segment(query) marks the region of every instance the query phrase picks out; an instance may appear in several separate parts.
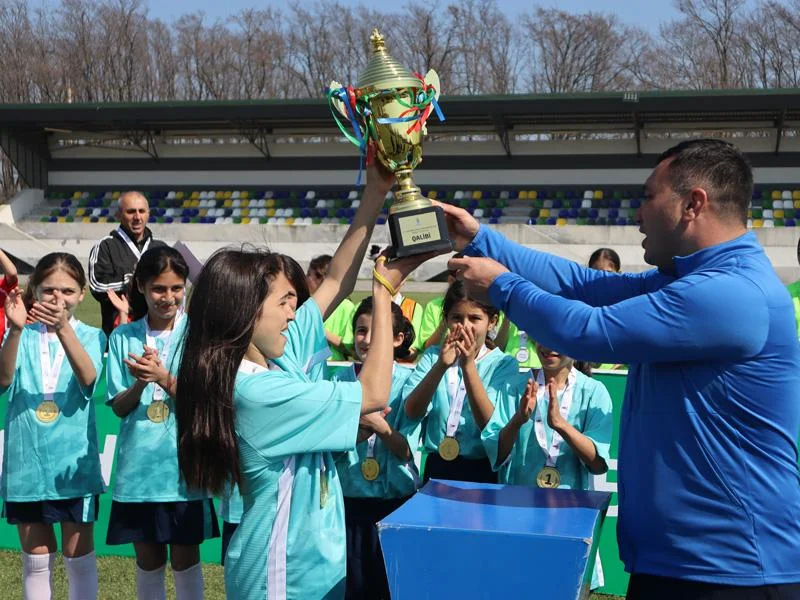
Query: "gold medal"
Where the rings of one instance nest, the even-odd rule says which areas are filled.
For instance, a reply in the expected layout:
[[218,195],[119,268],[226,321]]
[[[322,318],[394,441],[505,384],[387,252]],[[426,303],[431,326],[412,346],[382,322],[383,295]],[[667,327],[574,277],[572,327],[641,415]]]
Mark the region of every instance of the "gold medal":
[[536,479],[537,485],[541,488],[549,488],[547,489],[557,488],[560,484],[560,472],[554,467],[545,466],[538,472]]
[[55,402],[51,400],[46,400],[41,402],[36,409],[35,413],[38,420],[43,423],[51,423],[59,416],[59,409]]
[[147,416],[150,421],[154,423],[163,423],[168,417],[170,412],[167,403],[161,400],[157,400],[152,402],[147,408]]
[[439,455],[446,461],[451,461],[458,457],[460,452],[460,446],[457,440],[453,437],[448,436],[443,439],[438,448]]
[[361,471],[363,476],[365,480],[372,481],[376,480],[380,472],[380,467],[378,462],[375,458],[367,457],[362,461],[361,466]]

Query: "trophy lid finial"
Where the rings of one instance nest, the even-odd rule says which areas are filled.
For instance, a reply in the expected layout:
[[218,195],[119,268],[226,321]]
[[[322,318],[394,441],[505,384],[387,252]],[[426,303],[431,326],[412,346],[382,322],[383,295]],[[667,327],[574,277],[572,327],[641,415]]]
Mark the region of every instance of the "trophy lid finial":
[[379,31],[376,27],[371,34],[370,40],[372,44],[373,52],[385,51],[385,39],[383,35]]
[[419,88],[422,84],[413,74],[410,70],[389,54],[386,48],[384,36],[375,27],[370,38],[373,52],[364,71],[360,75],[357,85],[359,89]]

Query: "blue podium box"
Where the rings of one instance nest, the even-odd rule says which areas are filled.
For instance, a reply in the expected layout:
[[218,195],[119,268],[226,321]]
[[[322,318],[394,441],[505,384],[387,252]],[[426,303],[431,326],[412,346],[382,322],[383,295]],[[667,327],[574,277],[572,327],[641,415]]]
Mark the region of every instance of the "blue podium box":
[[393,600],[513,598],[533,598],[546,600],[587,598],[601,526],[611,497],[608,493],[449,481],[430,480],[415,496],[377,525]]

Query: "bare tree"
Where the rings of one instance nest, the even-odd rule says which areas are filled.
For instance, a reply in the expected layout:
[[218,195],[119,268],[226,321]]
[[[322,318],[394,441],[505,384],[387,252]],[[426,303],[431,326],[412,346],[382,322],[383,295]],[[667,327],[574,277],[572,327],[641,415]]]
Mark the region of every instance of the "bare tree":
[[523,15],[521,21],[525,36],[529,41],[528,53],[532,67],[530,85],[534,91],[556,93],[582,91],[586,92],[630,88],[634,83],[633,69],[639,49],[631,46],[631,39],[641,39],[641,33],[632,34],[628,28],[620,24],[614,16],[595,13],[572,14],[556,9],[539,9],[533,14]]
[[385,17],[385,28],[391,42],[390,52],[405,65],[422,74],[432,68],[436,70],[442,82],[443,93],[452,94],[460,85],[455,66],[459,43],[452,23],[438,2],[426,3],[415,1],[405,5],[403,13],[397,14],[390,14]]
[[[746,0],[676,0],[675,6],[685,16],[671,28],[664,30],[673,33],[678,27],[688,34],[693,34],[694,43],[702,46],[702,52],[706,55],[702,61],[707,80],[712,84],[708,87],[722,88],[737,87],[743,74],[735,68],[737,29],[741,24],[741,19]],[[691,43],[688,47],[683,47],[683,53],[692,53]],[[674,48],[675,52],[680,56],[682,48]]]
[[519,49],[516,44],[513,28],[508,18],[499,8],[496,0],[466,0],[449,5],[448,9],[452,22],[452,28],[459,43],[455,57],[456,71],[460,74],[460,78],[452,83],[459,85],[452,89],[452,93],[478,94],[483,93],[509,93],[515,89],[519,62]]

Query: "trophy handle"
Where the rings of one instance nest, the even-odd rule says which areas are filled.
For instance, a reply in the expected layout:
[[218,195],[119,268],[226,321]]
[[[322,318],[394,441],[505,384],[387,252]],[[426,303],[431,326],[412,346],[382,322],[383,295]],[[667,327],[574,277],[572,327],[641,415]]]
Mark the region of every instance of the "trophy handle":
[[[347,120],[349,120],[349,116],[346,109],[345,105],[342,101],[335,97],[331,97],[330,102],[333,108],[343,117]],[[330,90],[336,90],[344,88],[340,83],[336,81],[332,81],[329,86],[328,86]]]
[[435,99],[438,101],[441,92],[440,81],[439,77],[436,71],[431,68],[426,74],[424,78],[424,82],[428,85],[433,87],[435,91]]

